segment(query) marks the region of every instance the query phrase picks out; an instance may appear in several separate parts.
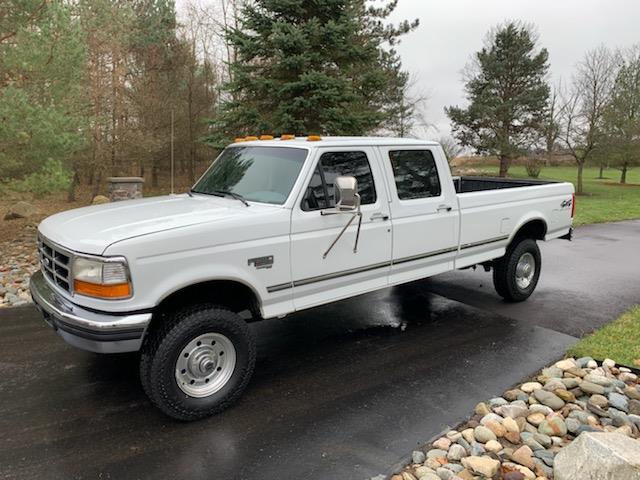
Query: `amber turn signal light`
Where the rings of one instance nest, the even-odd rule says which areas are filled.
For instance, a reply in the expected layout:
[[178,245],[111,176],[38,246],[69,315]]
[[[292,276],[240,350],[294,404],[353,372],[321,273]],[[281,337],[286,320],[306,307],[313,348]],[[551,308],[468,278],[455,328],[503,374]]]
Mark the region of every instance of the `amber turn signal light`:
[[75,279],[74,284],[74,291],[77,293],[88,296],[100,298],[114,299],[121,298],[127,298],[131,296],[131,287],[130,283],[108,284],[96,284]]

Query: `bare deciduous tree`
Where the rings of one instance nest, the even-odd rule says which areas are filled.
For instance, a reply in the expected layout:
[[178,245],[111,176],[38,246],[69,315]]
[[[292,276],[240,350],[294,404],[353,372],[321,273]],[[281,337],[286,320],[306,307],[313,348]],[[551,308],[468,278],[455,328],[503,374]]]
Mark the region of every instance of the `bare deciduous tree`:
[[576,162],[578,170],[576,190],[578,194],[583,194],[583,171],[585,163],[593,156],[602,145],[604,136],[602,131],[603,117],[611,96],[612,89],[616,73],[615,63],[612,53],[606,47],[602,46],[594,50],[587,52],[578,66],[563,100],[561,119],[560,139]]
[[448,162],[451,163],[452,160],[459,156],[465,149],[451,136],[446,135],[439,137],[438,141],[443,149]]

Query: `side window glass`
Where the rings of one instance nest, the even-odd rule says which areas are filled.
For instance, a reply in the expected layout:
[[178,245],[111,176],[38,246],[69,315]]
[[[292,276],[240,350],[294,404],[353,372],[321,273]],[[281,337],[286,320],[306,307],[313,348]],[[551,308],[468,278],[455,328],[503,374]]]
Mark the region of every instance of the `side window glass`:
[[318,164],[313,174],[302,203],[302,210],[307,211],[322,209],[327,208],[325,191],[320,171],[320,167]]
[[339,176],[354,176],[358,182],[358,188],[362,205],[376,203],[376,194],[374,182],[369,162],[364,152],[354,151],[352,152],[329,152],[322,154],[309,184],[301,205],[302,210],[309,211],[335,207],[334,181]]
[[353,151],[355,152],[331,152],[325,153],[320,157],[320,162],[327,187],[328,208],[335,206],[334,181],[339,176],[351,176],[355,177],[358,183],[358,191],[361,197],[361,204],[365,205],[375,203],[377,199],[373,177],[366,154],[363,152]]
[[430,150],[399,150],[389,152],[390,159],[393,171],[399,199],[404,200],[434,197],[441,195],[441,188],[436,165],[435,160]]

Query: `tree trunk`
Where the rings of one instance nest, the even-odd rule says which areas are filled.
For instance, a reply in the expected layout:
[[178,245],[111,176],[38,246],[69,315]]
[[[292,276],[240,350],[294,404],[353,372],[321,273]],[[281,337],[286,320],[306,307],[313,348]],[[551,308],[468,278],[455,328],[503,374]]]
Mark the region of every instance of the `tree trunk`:
[[598,179],[602,179],[604,178],[603,175],[604,165],[602,164],[600,164],[599,170],[599,174]]
[[510,159],[505,155],[501,155],[500,158],[500,163],[499,176],[502,177],[506,177],[508,172],[510,161]]
[[97,174],[92,194],[92,198],[99,194],[100,187],[102,180],[102,169],[98,168]]
[[154,163],[152,166],[152,187],[158,187],[159,179],[158,180],[159,174],[159,169],[154,159]]
[[626,184],[627,166],[626,164],[622,166],[620,181],[621,184]]
[[584,161],[578,161],[578,169],[577,180],[576,193],[578,194],[582,194],[583,192],[583,175]]
[[79,182],[79,175],[77,169],[77,168],[74,164],[72,178],[70,183],[68,191],[67,200],[69,202],[74,202],[76,199],[76,188]]

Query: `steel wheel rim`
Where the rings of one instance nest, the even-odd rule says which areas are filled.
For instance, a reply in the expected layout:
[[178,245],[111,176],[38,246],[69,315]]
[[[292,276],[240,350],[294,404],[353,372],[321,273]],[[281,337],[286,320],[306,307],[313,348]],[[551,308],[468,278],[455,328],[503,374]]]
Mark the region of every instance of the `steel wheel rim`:
[[535,260],[534,256],[529,252],[522,254],[518,261],[516,268],[516,273],[515,277],[517,286],[521,289],[526,289],[531,285],[536,269]]
[[219,333],[210,332],[201,335],[191,340],[182,350],[177,358],[175,370],[175,377],[178,387],[186,394],[192,397],[201,398],[209,396],[217,392],[225,386],[234,372],[236,363],[236,351],[231,340]]

